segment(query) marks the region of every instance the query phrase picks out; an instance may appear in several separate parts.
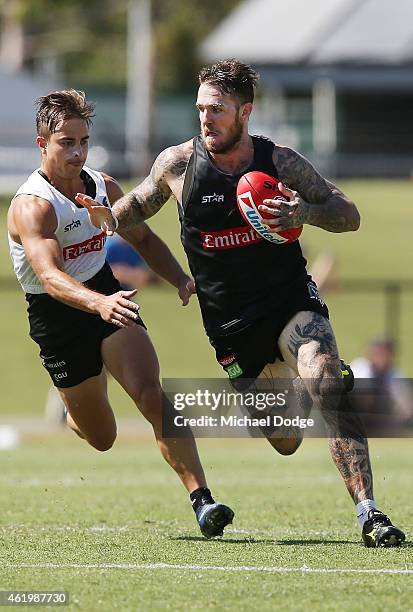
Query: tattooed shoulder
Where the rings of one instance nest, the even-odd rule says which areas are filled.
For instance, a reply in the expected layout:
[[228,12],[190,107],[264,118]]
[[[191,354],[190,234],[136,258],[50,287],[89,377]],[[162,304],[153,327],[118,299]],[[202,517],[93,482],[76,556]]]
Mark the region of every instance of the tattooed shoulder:
[[174,182],[184,176],[190,156],[186,142],[185,144],[167,148],[159,154],[154,163],[148,176],[130,192],[118,200],[114,206],[113,210],[118,219],[120,229],[128,230],[157,213],[174,193]]
[[306,158],[291,148],[275,144],[274,150],[273,160],[279,176],[280,180],[290,188],[297,191],[306,201],[317,204],[324,203],[328,197],[332,194],[332,189],[330,185],[319,173]]
[[183,179],[185,174],[190,157],[192,153],[192,141],[167,148],[159,155],[153,168],[168,182],[175,179]]

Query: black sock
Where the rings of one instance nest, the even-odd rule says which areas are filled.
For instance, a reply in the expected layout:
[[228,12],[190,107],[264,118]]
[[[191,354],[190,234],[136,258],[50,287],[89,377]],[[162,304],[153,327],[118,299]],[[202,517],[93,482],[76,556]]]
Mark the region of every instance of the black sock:
[[190,494],[190,497],[193,509],[196,512],[198,508],[206,504],[211,504],[215,503],[210,491],[207,487],[202,487],[197,489]]

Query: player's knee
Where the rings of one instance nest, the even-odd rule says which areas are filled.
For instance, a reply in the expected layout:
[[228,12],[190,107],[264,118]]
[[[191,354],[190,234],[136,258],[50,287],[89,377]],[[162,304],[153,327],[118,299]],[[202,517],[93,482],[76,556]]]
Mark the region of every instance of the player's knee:
[[158,380],[147,380],[143,381],[141,380],[139,381],[134,381],[132,385],[128,387],[128,393],[133,400],[138,404],[146,404],[156,400],[156,395],[160,393],[161,388]]
[[94,440],[90,441],[90,444],[97,450],[101,452],[103,452],[107,451],[111,449],[114,443],[116,438],[112,438],[114,439],[106,439]]
[[322,378],[319,384],[318,394],[316,401],[323,417],[327,423],[335,423],[337,419],[337,411],[341,410],[343,396],[345,389],[344,383],[341,375],[333,377],[330,376]]
[[94,447],[97,451],[103,452],[107,451],[111,449],[117,437],[117,433],[116,428],[111,431],[106,432],[105,431],[103,435],[101,434],[88,439],[89,444]]
[[344,389],[343,379],[341,374],[339,362],[323,359],[318,366],[313,372],[312,376],[307,382],[308,390],[313,398],[318,399],[322,403],[328,400],[341,395]]
[[339,400],[344,390],[344,384],[341,376],[333,377],[324,377],[320,380],[318,390],[318,394],[321,400],[326,400],[332,398],[336,398]]
[[163,393],[160,385],[158,381],[151,381],[143,384],[138,387],[133,394],[133,398],[145,418],[150,422],[152,422],[160,417],[162,413],[163,399]]
[[292,437],[281,438],[273,437],[275,438],[268,437],[267,440],[276,451],[280,454],[284,456],[288,456],[294,454],[300,446],[302,442],[303,437],[300,431],[296,436]]

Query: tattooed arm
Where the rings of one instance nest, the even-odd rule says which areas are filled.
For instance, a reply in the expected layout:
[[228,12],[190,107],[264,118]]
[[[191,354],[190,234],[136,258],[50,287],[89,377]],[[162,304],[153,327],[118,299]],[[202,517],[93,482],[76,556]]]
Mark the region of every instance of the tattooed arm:
[[266,222],[273,231],[295,227],[299,227],[305,224],[314,225],[331,232],[339,232],[354,231],[358,229],[360,224],[360,218],[356,205],[332,183],[323,178],[314,168],[308,160],[292,149],[275,145],[273,160],[279,176],[285,187],[281,186],[281,190],[287,201],[266,200],[259,210],[270,212],[274,215],[275,220]]
[[83,194],[77,194],[75,200],[87,208],[92,224],[106,232],[109,236],[113,234],[115,230],[141,254],[153,270],[177,288],[184,305],[188,303],[190,295],[195,292],[193,280],[185,273],[166,245],[143,221],[155,214],[166,202],[172,194],[178,195],[182,186],[187,165],[192,152],[192,141],[162,151],[155,161],[149,176],[138,186],[128,194],[124,195],[120,186],[113,178],[103,174],[108,198],[112,205],[112,209]]
[[118,220],[120,230],[129,230],[136,225],[149,218],[159,211],[172,195],[171,183],[175,180],[184,176],[188,161],[187,149],[180,145],[166,149],[159,154],[152,167],[150,174],[143,182],[121,198],[115,203],[112,209]]
[[112,209],[98,202],[84,194],[78,193],[75,198],[77,202],[87,208],[91,222],[95,227],[100,228],[108,235],[112,235],[118,228],[120,233],[132,231],[139,224],[155,214],[168,200],[173,195],[180,199],[186,168],[192,153],[192,140],[180,145],[168,148],[161,152],[155,161],[149,176],[139,185],[130,192],[120,198],[113,204]]
[[[146,223],[143,222],[129,230],[118,228],[118,234],[122,236],[135,250],[139,252],[153,271],[172,285],[178,289],[178,293],[184,306],[188,303],[192,293],[195,293],[194,281],[186,274],[168,247],[158,235],[154,233]],[[124,194],[121,187],[114,178],[102,173],[105,181],[107,196],[111,204],[121,199]],[[133,280],[132,285],[137,281]]]

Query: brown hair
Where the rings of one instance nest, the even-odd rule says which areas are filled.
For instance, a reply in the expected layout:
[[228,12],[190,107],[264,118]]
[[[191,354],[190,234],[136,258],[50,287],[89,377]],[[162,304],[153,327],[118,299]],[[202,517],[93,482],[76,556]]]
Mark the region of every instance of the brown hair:
[[222,93],[231,95],[239,99],[241,104],[254,101],[254,91],[260,75],[248,65],[236,59],[227,59],[218,62],[212,65],[203,67],[199,74],[199,84],[205,83],[213,85],[219,88]]
[[37,111],[36,116],[36,126],[38,135],[47,138],[56,131],[61,122],[70,119],[77,118],[85,120],[88,126],[92,123],[91,119],[94,115],[95,104],[86,102],[85,92],[72,89],[52,92],[36,100]]

